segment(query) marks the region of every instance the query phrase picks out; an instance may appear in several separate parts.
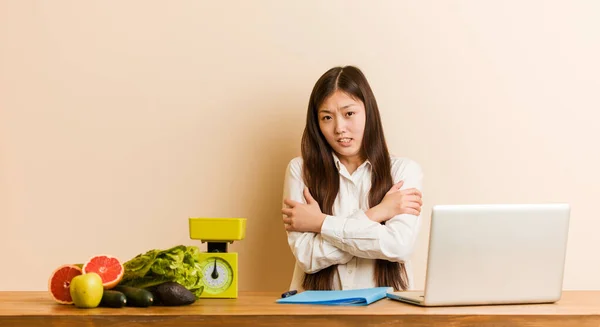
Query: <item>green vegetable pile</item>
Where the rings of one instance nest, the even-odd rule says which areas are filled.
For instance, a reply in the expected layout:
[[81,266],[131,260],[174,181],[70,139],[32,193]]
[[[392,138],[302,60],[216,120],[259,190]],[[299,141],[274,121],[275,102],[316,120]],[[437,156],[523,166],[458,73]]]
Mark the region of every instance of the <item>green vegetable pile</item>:
[[197,246],[188,246],[180,245],[166,250],[161,250],[155,249],[139,255],[124,263],[125,270],[123,279],[119,285],[130,286],[140,288],[149,288],[167,282],[176,282],[192,292],[198,299],[204,288],[201,281],[202,277],[202,273],[199,264],[199,256],[200,252]]

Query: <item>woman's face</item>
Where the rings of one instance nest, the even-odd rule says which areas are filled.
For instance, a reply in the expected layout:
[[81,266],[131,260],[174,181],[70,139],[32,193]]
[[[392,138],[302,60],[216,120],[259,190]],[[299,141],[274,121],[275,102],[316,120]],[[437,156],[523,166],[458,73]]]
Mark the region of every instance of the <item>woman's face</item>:
[[366,121],[366,112],[363,102],[350,96],[343,91],[337,90],[323,101],[321,105],[318,109],[318,117],[320,129],[329,144],[341,160],[361,159],[361,148]]

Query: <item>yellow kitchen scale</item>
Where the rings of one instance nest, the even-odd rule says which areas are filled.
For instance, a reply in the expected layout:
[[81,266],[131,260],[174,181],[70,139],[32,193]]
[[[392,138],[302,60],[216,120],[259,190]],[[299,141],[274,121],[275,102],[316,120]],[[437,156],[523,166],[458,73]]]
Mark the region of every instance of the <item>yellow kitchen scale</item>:
[[202,281],[204,288],[200,298],[238,298],[238,254],[234,252],[228,252],[227,245],[237,240],[241,240],[245,237],[246,223],[246,218],[196,218],[189,218],[189,230],[191,239],[200,240],[207,243],[207,251],[200,253],[200,263],[202,275]]

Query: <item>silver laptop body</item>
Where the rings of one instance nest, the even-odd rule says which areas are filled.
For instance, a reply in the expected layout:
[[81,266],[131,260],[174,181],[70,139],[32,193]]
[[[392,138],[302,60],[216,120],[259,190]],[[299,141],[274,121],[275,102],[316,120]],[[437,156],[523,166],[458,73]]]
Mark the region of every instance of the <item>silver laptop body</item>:
[[570,206],[566,204],[494,204],[492,205],[436,205],[432,210],[425,288],[424,292],[388,292],[388,298],[423,306],[445,306],[536,303],[550,303],[558,301],[561,297],[570,213]]

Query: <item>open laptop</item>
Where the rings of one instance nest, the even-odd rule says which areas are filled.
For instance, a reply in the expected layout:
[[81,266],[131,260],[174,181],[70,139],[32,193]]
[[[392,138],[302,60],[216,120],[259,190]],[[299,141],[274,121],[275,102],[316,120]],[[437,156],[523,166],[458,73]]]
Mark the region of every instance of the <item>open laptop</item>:
[[558,301],[561,297],[570,213],[570,206],[565,204],[490,204],[488,205],[436,205],[432,210],[426,278],[424,292],[391,292],[386,295],[392,299],[422,306],[446,306],[537,303],[550,303]]

